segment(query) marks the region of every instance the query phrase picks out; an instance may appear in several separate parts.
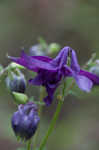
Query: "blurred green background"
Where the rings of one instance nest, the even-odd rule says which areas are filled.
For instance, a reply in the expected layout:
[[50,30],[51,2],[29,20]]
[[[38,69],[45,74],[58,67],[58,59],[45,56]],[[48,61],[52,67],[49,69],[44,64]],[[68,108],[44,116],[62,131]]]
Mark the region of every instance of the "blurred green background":
[[[7,53],[14,56],[19,56],[22,48],[24,47],[27,52],[30,46],[37,43],[38,37],[42,36],[48,43],[55,42],[59,43],[63,47],[67,45],[71,46],[73,49],[77,50],[78,58],[81,65],[87,61],[90,57],[93,52],[97,52],[97,59],[99,55],[99,7],[99,0],[36,0],[9,0],[0,0],[0,61],[5,67],[10,61],[6,57]],[[57,122],[55,129],[53,133],[49,138],[47,146],[48,150],[99,150],[99,96],[97,91],[93,96],[93,94],[80,98],[72,96],[68,96],[65,100],[63,108],[58,121]],[[17,141],[12,131],[10,123],[10,119],[13,113],[16,109],[12,99],[4,85],[1,85],[0,90],[0,150],[14,150],[21,145]],[[41,135],[40,139],[42,139],[43,134],[44,135],[52,117],[56,106],[55,101],[50,108],[44,108],[42,117],[41,122]],[[35,93],[34,88],[28,87],[31,91]],[[36,94],[35,97],[38,98]]]

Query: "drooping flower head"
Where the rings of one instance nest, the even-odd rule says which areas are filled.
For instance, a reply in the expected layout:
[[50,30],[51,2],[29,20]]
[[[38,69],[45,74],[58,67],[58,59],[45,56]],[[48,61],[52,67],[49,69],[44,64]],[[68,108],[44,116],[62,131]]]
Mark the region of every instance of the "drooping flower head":
[[24,105],[22,105],[22,104],[18,106],[18,111],[13,114],[12,119],[12,127],[15,133],[15,135],[21,137],[23,139],[28,140],[34,135],[37,128],[38,124],[40,120],[40,119],[37,112],[37,107],[34,103],[30,102]]
[[[80,69],[75,51],[71,48],[67,46],[68,47],[64,47],[54,59],[51,58],[46,56],[30,56],[26,55],[23,51],[20,58],[10,57],[11,60],[23,66],[32,71],[37,72],[37,76],[33,79],[31,79],[28,81],[32,84],[40,86],[40,85],[45,86],[46,90],[47,90],[48,96],[44,98],[44,102],[45,101],[47,105],[51,104],[51,103],[53,99],[54,93],[56,89],[59,85],[62,78],[65,77],[73,77],[75,80],[79,88],[84,91],[89,92],[93,85],[94,84],[99,84],[99,77],[98,77],[95,75],[86,71]],[[69,56],[70,54],[70,66],[67,66],[67,60]]]

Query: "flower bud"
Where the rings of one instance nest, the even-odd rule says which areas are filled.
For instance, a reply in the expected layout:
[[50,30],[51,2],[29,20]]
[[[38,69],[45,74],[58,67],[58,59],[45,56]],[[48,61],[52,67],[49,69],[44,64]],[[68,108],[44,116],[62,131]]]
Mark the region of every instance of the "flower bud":
[[92,73],[97,75],[98,77],[99,75],[99,66],[97,65],[92,67],[91,67],[89,71]]
[[45,55],[44,50],[43,50],[41,45],[39,44],[32,46],[29,51],[30,56],[44,56]]
[[24,67],[20,65],[13,62],[9,65],[10,69],[17,69],[15,68],[22,69],[26,69]]
[[24,105],[22,105],[22,104],[18,106],[18,111],[13,114],[11,124],[12,122],[12,127],[16,136],[20,136],[21,139],[28,140],[34,135],[38,126],[38,124],[40,120],[39,116],[38,115],[37,109],[37,105],[32,102],[30,102]]
[[6,78],[6,85],[8,89],[12,92],[15,92],[24,93],[26,88],[26,81],[24,75],[22,73],[19,75],[17,75],[13,73],[12,75],[11,73],[11,78],[9,77]]
[[25,94],[16,92],[12,92],[12,94],[14,98],[15,103],[20,104],[26,104],[28,100],[28,96]]
[[49,54],[52,54],[58,52],[60,49],[60,45],[56,43],[51,43],[48,48],[49,52]]
[[96,59],[95,62],[98,66],[99,64],[99,59]]

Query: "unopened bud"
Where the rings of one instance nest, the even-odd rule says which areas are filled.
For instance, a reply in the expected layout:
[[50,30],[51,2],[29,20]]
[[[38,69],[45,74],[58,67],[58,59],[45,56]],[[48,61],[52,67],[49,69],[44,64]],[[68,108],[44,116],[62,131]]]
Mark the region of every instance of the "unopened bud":
[[22,66],[13,62],[9,65],[10,69],[17,69],[15,68],[21,69],[25,69],[24,66]]
[[29,51],[30,56],[44,56],[45,54],[43,50],[41,45],[39,44],[32,46]]
[[99,64],[99,60],[98,58],[95,62],[98,66]]
[[99,66],[97,65],[92,67],[91,67],[89,71],[92,73],[97,75],[98,77],[99,75]]
[[50,54],[52,54],[58,52],[60,49],[60,45],[56,43],[51,43],[48,48]]
[[15,92],[24,93],[26,88],[26,81],[24,75],[22,73],[19,75],[15,75],[17,74],[12,73],[10,78],[9,75],[6,79],[6,85],[8,89],[12,92]]
[[14,101],[18,104],[26,104],[28,100],[28,98],[26,94],[16,92],[12,92],[13,98],[14,96]]
[[62,95],[57,95],[57,99],[60,100],[62,100]]
[[18,111],[13,114],[11,124],[12,122],[12,127],[16,136],[20,136],[21,138],[22,139],[29,140],[35,133],[38,126],[38,124],[40,120],[39,115],[38,117],[37,107],[34,103],[30,102],[24,105],[19,105],[18,110]]

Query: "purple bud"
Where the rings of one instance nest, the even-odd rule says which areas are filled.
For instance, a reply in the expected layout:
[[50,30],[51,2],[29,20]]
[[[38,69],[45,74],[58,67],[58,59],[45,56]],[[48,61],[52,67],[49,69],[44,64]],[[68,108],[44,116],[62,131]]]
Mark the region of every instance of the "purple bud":
[[19,104],[18,111],[13,114],[12,119],[12,127],[14,131],[16,136],[20,136],[23,139],[28,140],[34,135],[37,128],[38,124],[40,120],[39,116],[38,115],[37,109],[37,105],[31,102],[28,103],[24,105],[21,104],[20,106]]
[[26,81],[24,76],[21,72],[20,76],[17,75],[13,73],[12,75],[12,79],[9,78],[11,77],[7,77],[6,80],[6,84],[8,88],[8,90],[9,88],[11,92],[15,92],[24,93],[26,88]]
[[89,70],[90,72],[98,76],[99,76],[99,66],[98,65],[91,67]]
[[35,56],[39,55],[40,56],[44,56],[45,54],[43,49],[41,45],[39,44],[35,45],[34,44],[31,48],[30,46],[29,52],[30,56]]

